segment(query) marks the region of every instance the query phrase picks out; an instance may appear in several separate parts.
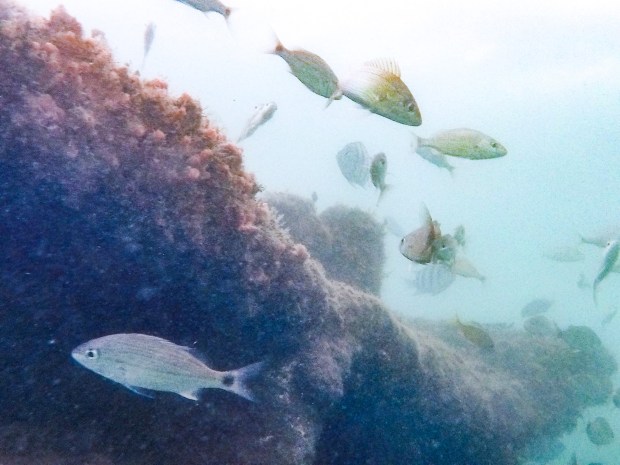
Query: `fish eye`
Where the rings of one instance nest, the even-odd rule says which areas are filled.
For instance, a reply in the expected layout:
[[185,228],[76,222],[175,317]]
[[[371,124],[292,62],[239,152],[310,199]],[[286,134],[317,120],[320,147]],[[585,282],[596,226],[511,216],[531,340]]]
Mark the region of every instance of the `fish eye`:
[[498,146],[497,142],[491,142],[491,147],[493,148],[497,148]]
[[85,352],[85,356],[90,359],[94,359],[98,358],[99,352],[97,349],[89,349]]
[[415,103],[414,102],[410,102],[407,106],[407,110],[410,111],[414,111],[416,107]]

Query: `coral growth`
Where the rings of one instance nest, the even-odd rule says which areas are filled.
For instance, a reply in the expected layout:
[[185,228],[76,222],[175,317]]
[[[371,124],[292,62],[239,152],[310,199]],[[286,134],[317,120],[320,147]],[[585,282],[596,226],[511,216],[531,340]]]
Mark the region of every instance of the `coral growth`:
[[[533,344],[530,336],[516,332],[502,332],[494,353],[482,353],[463,343],[449,325],[401,324],[375,298],[345,283],[329,280],[305,248],[280,230],[268,207],[253,197],[258,190],[254,178],[243,170],[241,152],[202,116],[199,104],[188,96],[171,97],[162,81],[143,81],[113,61],[102,40],[83,38],[79,24],[60,9],[47,20],[33,18],[5,0],[0,0],[0,360],[0,396],[3,407],[0,423],[0,457],[18,463],[25,457],[63,457],[63,461],[129,464],[341,465],[350,463],[397,464],[514,464],[525,444],[542,434],[558,434],[571,428],[583,407],[603,401],[614,365],[600,346],[576,364],[561,341],[541,340]],[[117,332],[144,332],[201,349],[215,369],[231,369],[264,359],[268,365],[253,387],[260,401],[256,404],[217,389],[204,392],[200,403],[162,393],[155,400],[140,397],[73,364],[69,354],[76,345],[95,337]],[[337,210],[320,218],[328,236],[335,217],[344,218]],[[598,388],[583,396],[583,383],[557,380],[587,379]],[[362,216],[344,220],[372,229]],[[539,356],[548,346],[558,358]]]

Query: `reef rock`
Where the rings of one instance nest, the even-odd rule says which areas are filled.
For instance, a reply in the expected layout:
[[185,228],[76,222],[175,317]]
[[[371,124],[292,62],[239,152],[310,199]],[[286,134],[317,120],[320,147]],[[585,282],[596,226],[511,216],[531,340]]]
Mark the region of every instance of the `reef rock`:
[[379,294],[381,286],[382,274],[385,257],[383,242],[384,231],[382,226],[369,214],[357,208],[352,208],[342,205],[334,206],[317,215],[313,201],[288,193],[269,193],[262,198],[277,211],[280,226],[289,232],[293,240],[306,246],[312,257],[316,259],[324,266],[327,277],[333,280],[341,281],[374,294]]
[[[32,17],[5,0],[0,0],[0,398],[0,455],[6,463],[63,456],[63,463],[166,464],[310,465],[379,464],[514,464],[528,443],[543,435],[551,438],[573,427],[582,408],[602,402],[610,395],[609,377],[615,366],[601,345],[575,358],[562,340],[535,340],[520,332],[503,331],[490,354],[469,346],[450,325],[399,322],[374,296],[341,282],[329,280],[305,248],[280,229],[269,207],[256,199],[257,183],[243,169],[241,151],[202,116],[200,105],[187,95],[171,97],[163,81],[142,81],[125,67],[117,67],[105,46],[96,38],[83,38],[80,24],[59,9],[48,20]],[[149,400],[77,366],[70,358],[71,349],[92,338],[118,332],[145,332],[200,349],[215,369],[231,369],[264,359],[268,365],[253,386],[260,402],[254,403],[220,390],[206,390],[198,403],[165,392]]]

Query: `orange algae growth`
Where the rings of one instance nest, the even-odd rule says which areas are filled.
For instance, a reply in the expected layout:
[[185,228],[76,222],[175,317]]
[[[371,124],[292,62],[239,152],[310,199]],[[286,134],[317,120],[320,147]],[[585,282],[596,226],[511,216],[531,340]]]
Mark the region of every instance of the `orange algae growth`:
[[[79,196],[96,190],[104,175],[109,186],[138,202],[150,202],[149,197],[137,195],[151,189],[149,183],[159,177],[167,182],[173,181],[176,188],[167,198],[169,203],[181,203],[189,197],[195,199],[191,206],[195,218],[212,218],[209,222],[186,225],[197,242],[205,239],[204,225],[221,225],[247,232],[253,230],[248,223],[266,218],[249,211],[257,208],[258,202],[251,201],[258,190],[254,178],[244,172],[240,149],[228,142],[222,133],[203,118],[201,105],[187,94],[174,98],[169,95],[167,82],[160,80],[143,81],[126,67],[116,65],[100,34],[92,38],[84,38],[80,24],[60,7],[53,12],[49,20],[38,20],[8,22],[0,30],[0,50],[3,66],[0,70],[0,104],[10,109],[13,124],[23,135],[24,140],[37,141],[36,150],[40,165],[38,176],[53,179],[62,172],[58,179],[68,191],[67,202],[72,205]],[[66,158],[78,160],[69,169],[58,161]],[[23,14],[12,7],[13,14]],[[186,212],[188,205],[184,204],[181,209]],[[74,175],[68,179],[67,170]],[[3,9],[10,9],[0,1]],[[168,221],[166,227],[175,227]]]

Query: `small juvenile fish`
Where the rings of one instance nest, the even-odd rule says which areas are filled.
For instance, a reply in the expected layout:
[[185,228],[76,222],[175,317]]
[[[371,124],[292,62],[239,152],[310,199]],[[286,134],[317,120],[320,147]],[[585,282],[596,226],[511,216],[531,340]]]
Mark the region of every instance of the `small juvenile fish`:
[[457,256],[454,261],[451,267],[452,272],[457,275],[468,278],[472,278],[477,279],[481,282],[485,282],[486,277],[480,273],[468,259],[462,256]]
[[414,284],[419,294],[428,294],[435,295],[440,293],[447,289],[455,280],[455,276],[447,265],[438,263],[433,263],[424,266],[415,274]]
[[328,64],[322,58],[315,54],[302,49],[296,50],[289,50],[277,39],[277,44],[271,53],[279,56],[288,64],[293,75],[312,92],[328,99],[328,105],[334,100],[341,99],[343,94],[339,84],[338,78]]
[[226,390],[253,401],[254,397],[246,385],[246,381],[256,376],[262,367],[262,361],[236,370],[220,372],[211,369],[191,354],[192,349],[178,345],[161,338],[143,334],[115,334],[91,340],[79,346],[72,351],[72,357],[83,366],[140,394],[144,394],[144,390],[173,392],[191,400],[198,400],[199,391],[204,388],[217,388]]
[[269,102],[255,107],[255,112],[249,120],[241,134],[237,140],[239,142],[249,137],[262,125],[269,121],[277,109],[277,104],[274,102]]
[[346,178],[349,183],[365,187],[368,182],[370,175],[370,157],[363,143],[358,141],[349,143],[338,152],[336,157],[338,165],[342,174]]
[[176,0],[194,8],[205,13],[214,12],[218,13],[227,19],[230,16],[232,9],[226,6],[218,0]]
[[489,350],[494,349],[494,343],[492,339],[486,331],[480,327],[475,325],[465,324],[461,322],[457,315],[456,317],[456,323],[460,332],[465,338],[478,347],[482,349]]
[[379,197],[377,203],[378,204],[389,187],[385,182],[385,178],[387,173],[387,158],[384,153],[380,152],[374,156],[371,162],[370,169],[370,178],[372,183],[376,188],[380,190]]
[[441,231],[438,222],[433,220],[425,205],[423,211],[423,225],[405,236],[401,240],[399,247],[401,254],[410,260],[420,264],[425,264],[431,262],[433,251],[432,247],[436,239],[441,238]]
[[525,318],[541,314],[547,312],[553,303],[552,300],[541,298],[543,299],[535,299],[527,303],[521,310],[521,316]]
[[431,148],[436,150],[445,155],[474,160],[491,159],[505,156],[508,152],[501,144],[494,139],[478,131],[465,128],[460,128],[444,131],[436,134],[429,138],[422,138],[418,137],[418,148]]
[[620,408],[620,388],[617,388],[612,397],[612,401],[614,405],[616,408]]
[[457,250],[459,246],[457,242],[451,234],[447,234],[441,236],[434,241],[432,245],[432,256],[431,261],[445,264],[452,267],[456,258]]
[[342,91],[345,96],[374,113],[399,123],[412,126],[419,126],[422,122],[420,111],[412,93],[400,78],[400,70],[397,64],[390,60],[378,60],[365,63],[353,76],[342,85]]
[[420,157],[438,167],[439,168],[444,168],[452,175],[455,168],[448,161],[446,156],[437,150],[431,147],[421,147],[417,144],[418,139],[415,135],[412,144],[412,148],[414,152],[418,154]]
[[601,417],[596,417],[593,421],[589,422],[586,427],[586,432],[588,437],[593,444],[598,445],[606,445],[611,443],[614,438],[614,434],[612,429],[608,422],[605,418]]
[[603,260],[593,284],[593,299],[595,304],[597,304],[597,288],[598,286],[612,270],[618,259],[620,252],[620,240],[616,239],[608,242],[605,252]]
[[155,36],[156,26],[155,22],[150,22],[147,26],[145,30],[144,37],[144,51],[142,63],[141,68],[143,68],[145,63],[146,58],[149,52]]
[[584,260],[585,256],[577,246],[558,246],[544,251],[542,255],[546,258],[558,262],[576,262]]

